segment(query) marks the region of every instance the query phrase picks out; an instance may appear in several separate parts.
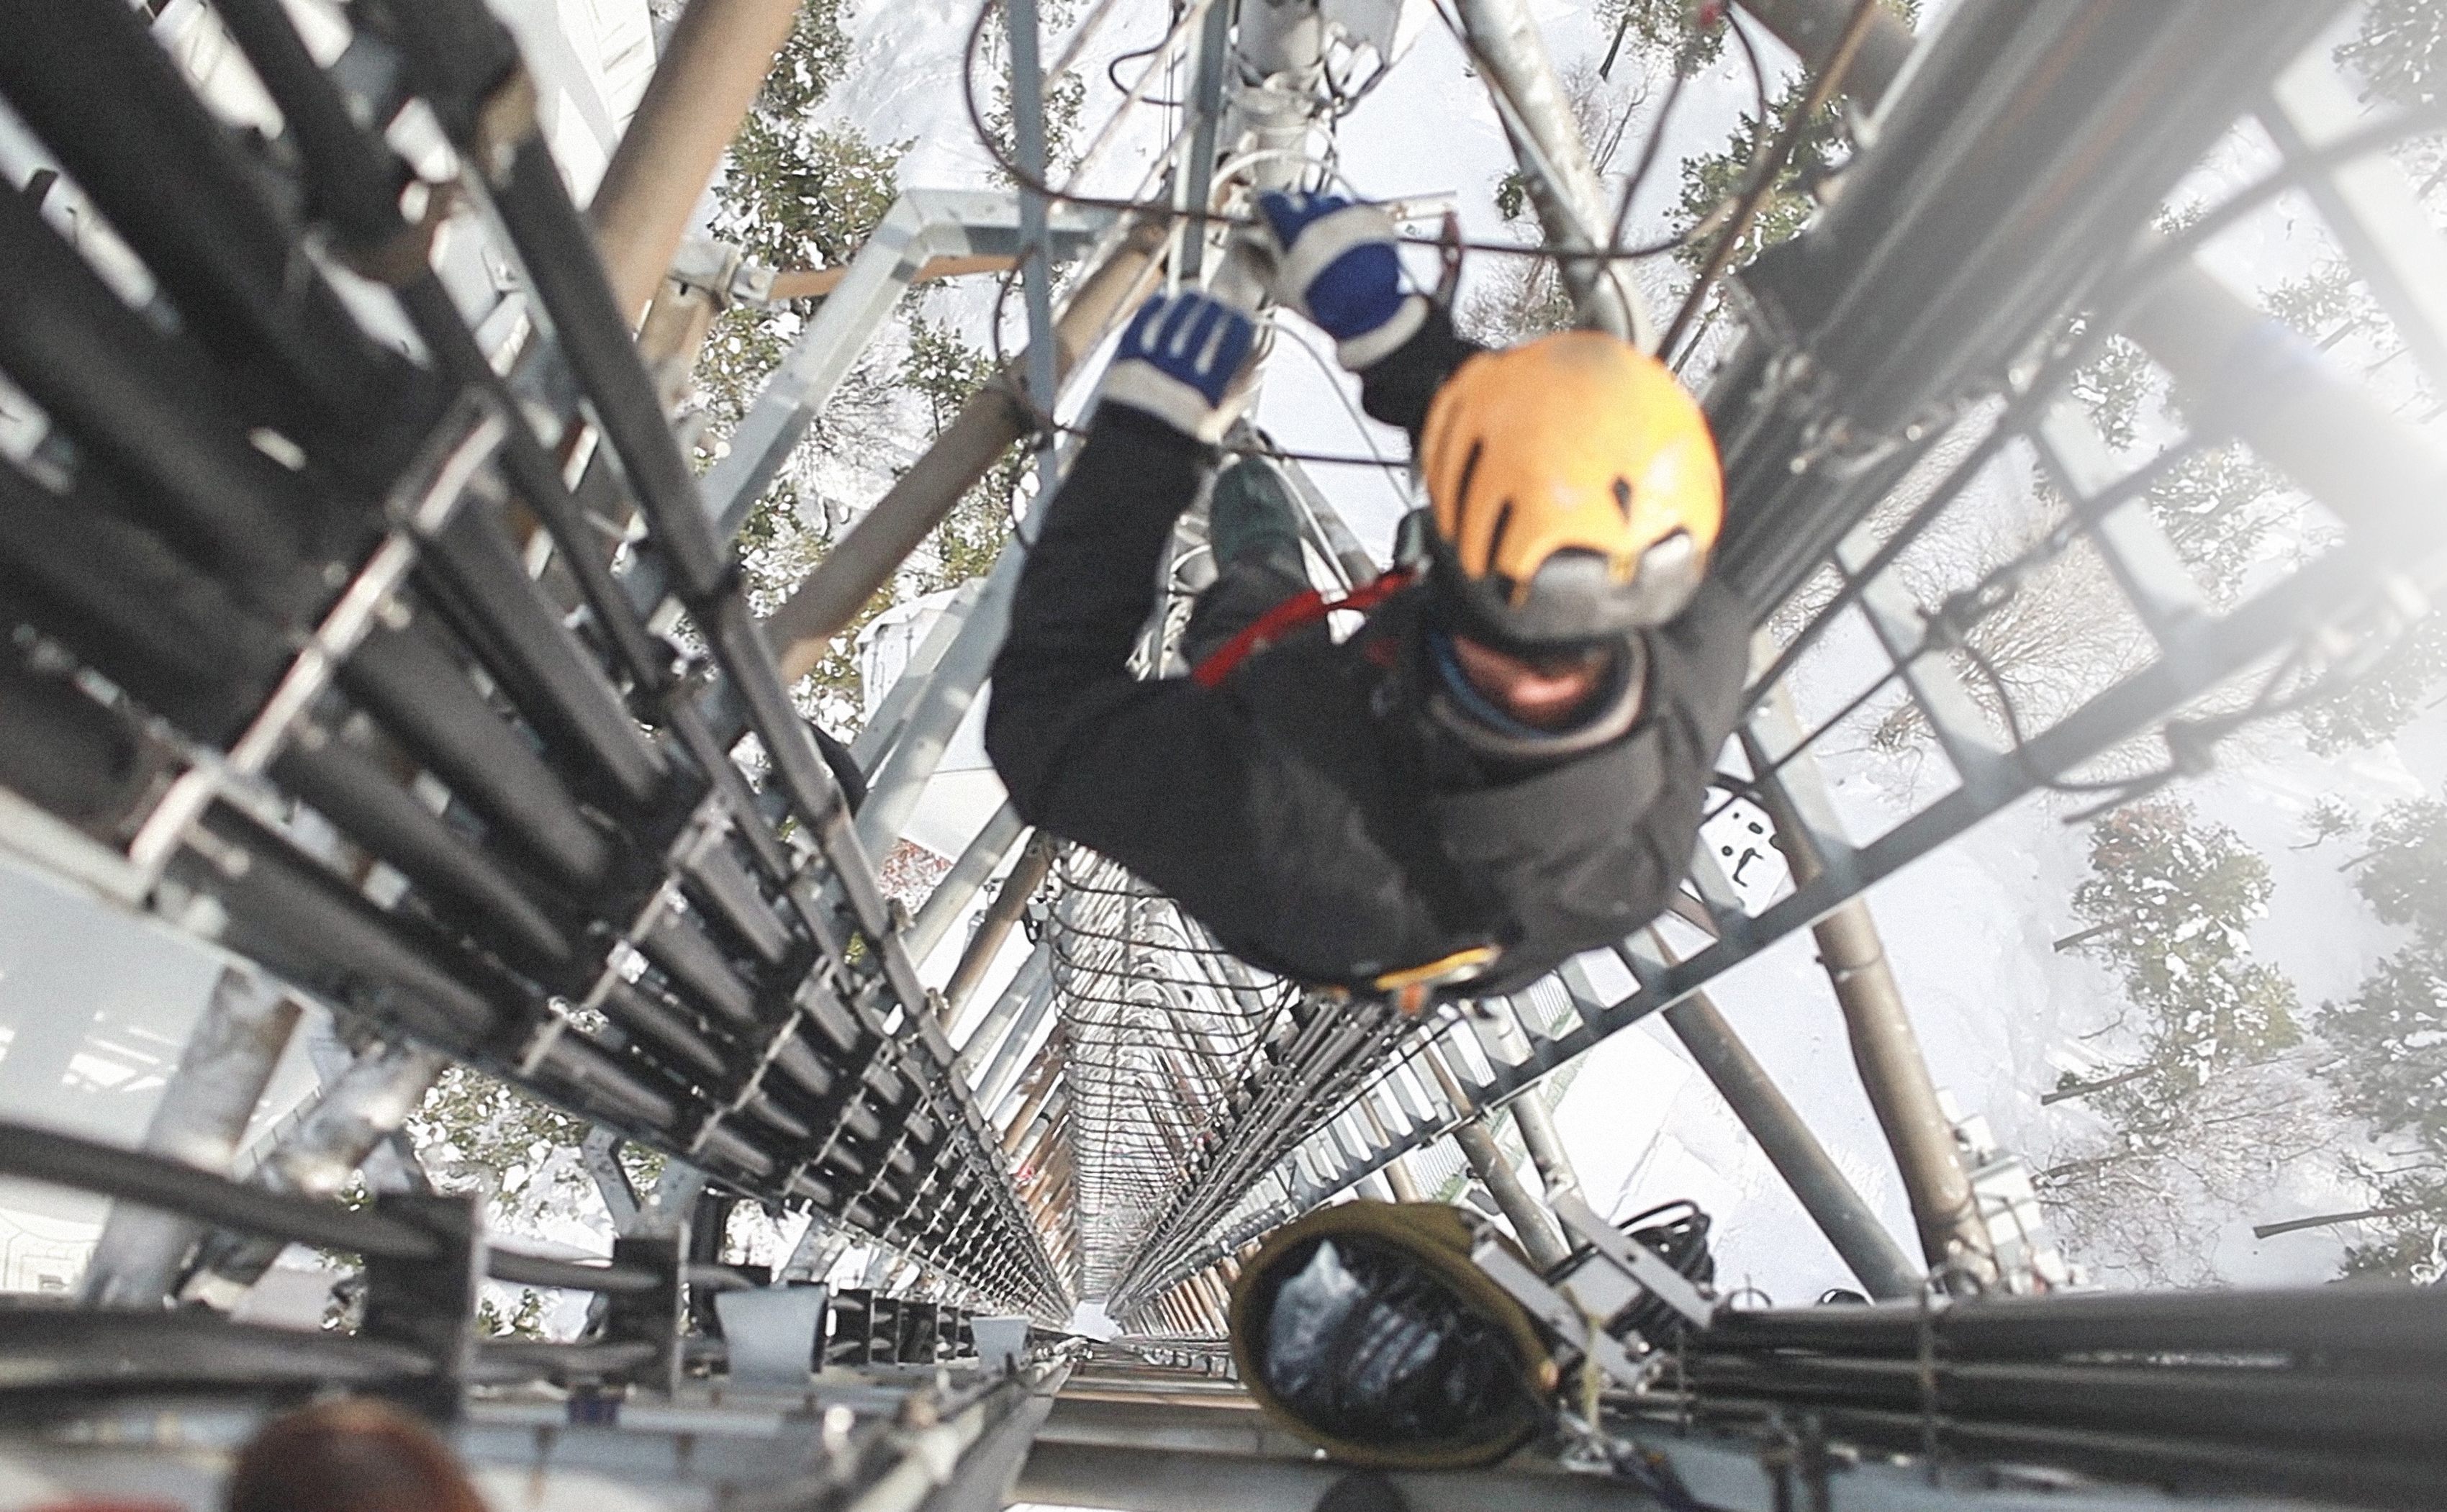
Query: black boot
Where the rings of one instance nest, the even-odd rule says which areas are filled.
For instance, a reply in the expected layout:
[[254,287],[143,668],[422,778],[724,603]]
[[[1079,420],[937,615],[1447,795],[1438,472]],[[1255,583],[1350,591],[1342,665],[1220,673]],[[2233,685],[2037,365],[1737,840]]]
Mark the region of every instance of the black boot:
[[1193,668],[1276,605],[1310,587],[1301,551],[1299,514],[1289,484],[1271,462],[1250,456],[1230,465],[1215,479],[1209,508],[1209,536],[1217,576],[1200,595],[1181,642],[1184,656]]

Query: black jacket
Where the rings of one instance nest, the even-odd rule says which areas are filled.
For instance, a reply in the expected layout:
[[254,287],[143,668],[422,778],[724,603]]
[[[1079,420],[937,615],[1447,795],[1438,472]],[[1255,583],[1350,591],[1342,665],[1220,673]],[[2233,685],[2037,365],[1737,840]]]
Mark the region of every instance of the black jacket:
[[[1466,989],[1472,996],[1519,990],[1575,953],[1614,943],[1656,917],[1687,869],[1715,758],[1737,716],[1748,629],[1729,596],[1709,586],[1679,619],[1649,633],[1644,712],[1623,738],[1542,769],[1493,770],[1427,715],[1424,589],[1397,593],[1342,644],[1314,631],[1253,654],[1211,691],[1183,678],[1137,681],[1126,663],[1153,605],[1163,547],[1178,515],[1200,495],[1216,453],[1139,411],[1105,406],[1044,520],[1015,595],[1009,635],[995,666],[985,745],[1019,813],[1030,822],[1106,854],[1172,898],[1244,959],[1307,983],[1354,986],[1489,941],[1503,948],[1492,975]],[[1412,341],[1362,375],[1368,411],[1415,434],[1435,388],[1470,350],[1438,312]]]

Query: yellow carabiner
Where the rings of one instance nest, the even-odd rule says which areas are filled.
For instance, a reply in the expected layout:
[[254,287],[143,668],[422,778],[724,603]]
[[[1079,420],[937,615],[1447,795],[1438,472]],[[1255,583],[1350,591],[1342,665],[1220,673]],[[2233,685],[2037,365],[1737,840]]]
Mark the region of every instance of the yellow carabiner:
[[1414,1016],[1430,1002],[1433,990],[1484,975],[1501,954],[1500,949],[1490,943],[1467,948],[1423,965],[1384,973],[1374,980],[1375,990],[1385,994],[1403,1014]]

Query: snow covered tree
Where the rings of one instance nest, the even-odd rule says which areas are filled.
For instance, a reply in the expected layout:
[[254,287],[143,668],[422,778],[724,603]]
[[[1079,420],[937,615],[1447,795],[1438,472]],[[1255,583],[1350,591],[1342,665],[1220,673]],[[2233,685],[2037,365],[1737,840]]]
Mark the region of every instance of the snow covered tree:
[[[1034,456],[1024,444],[1009,449],[963,497],[937,529],[920,561],[912,564],[913,588],[921,593],[938,592],[987,572],[1009,537],[1023,482]],[[996,374],[992,355],[961,339],[948,322],[913,317],[909,349],[899,373],[903,387],[925,402],[930,437],[939,432],[975,392]]]
[[2092,874],[2075,893],[2075,910],[2085,920],[2105,930],[2086,946],[2119,969],[2128,998],[2137,1012],[2137,1060],[2153,1071],[2154,1091],[2179,1096],[2223,1067],[2262,1059],[2299,1042],[2297,995],[2291,982],[2271,965],[2254,958],[2246,931],[2250,921],[2265,915],[2273,885],[2267,863],[2225,826],[2204,822],[2181,801],[2163,800],[2125,806],[2099,822],[2092,841]]
[[2214,1258],[2221,1227],[2262,1209],[2280,1172],[2333,1138],[2336,1125],[2318,1083],[2313,1048],[2305,1047],[2227,1068],[2175,1098],[2128,1095],[2129,1083],[2096,1094],[2100,1123],[2055,1148],[2036,1185],[2067,1253],[2104,1282],[2151,1286],[2201,1286],[2219,1280]]
[[[2371,969],[2350,1001],[2326,1005],[2316,1026],[2336,1057],[2324,1069],[2343,1111],[2367,1124],[2379,1150],[2358,1161],[2374,1192],[2376,1240],[2346,1249],[2346,1275],[2386,1275],[2412,1282],[2436,1282],[2447,1274],[2447,805],[2423,797],[2381,811],[2354,885],[2381,921],[2410,931],[2408,942]],[[2447,679],[2447,620],[2432,612],[2364,677],[2302,713],[2310,747],[2323,753],[2383,743],[2435,701]],[[2391,398],[2407,416],[2436,416],[2438,403],[2415,362],[2400,362],[2404,345],[2369,293],[2334,264],[2299,282],[2281,314],[2361,369],[2364,378],[2399,384]],[[2447,99],[2447,12],[2430,0],[2372,0],[2336,59],[2362,80],[2364,98],[2418,108]],[[2447,149],[2431,136],[2395,149],[2426,204],[2447,199]]]
[[[942,295],[921,288],[903,299],[898,328],[876,343],[840,387],[741,533],[741,550],[755,608],[768,613],[811,570],[915,446],[924,446],[994,369],[994,362],[948,318],[931,314]],[[849,0],[808,0],[725,162],[711,230],[760,262],[785,272],[849,261],[898,196],[900,165],[911,142],[875,142],[852,124],[822,122],[819,109],[852,61]],[[895,580],[886,584],[832,642],[799,691],[811,713],[839,734],[856,727],[863,709],[856,648],[859,630],[903,596],[951,586],[983,570],[1007,537],[1028,449],[1015,446],[958,504]],[[733,309],[711,331],[694,379],[707,409],[709,448],[727,437],[821,299],[776,310]],[[1058,172],[1070,160],[1086,94],[1075,71],[1049,84],[1045,104],[1049,157]],[[1000,28],[993,28],[977,73],[981,85],[1008,67]],[[996,94],[986,123],[1010,152],[1008,85]],[[1043,29],[1055,36],[1070,23],[1072,7],[1056,3],[1039,11]]]
[[[1808,78],[1795,76],[1772,97],[1764,118],[1753,106],[1743,110],[1734,135],[1724,150],[1686,160],[1682,165],[1682,190],[1672,229],[1687,237],[1676,255],[1696,271],[1712,254],[1718,236],[1712,226],[1749,186],[1756,167],[1805,103],[1811,87]],[[1744,234],[1732,265],[1737,267],[1798,233],[1816,209],[1815,189],[1849,159],[1849,146],[1840,104],[1831,101],[1807,123]]]
[[2368,1124],[2378,1149],[2359,1162],[2374,1190],[2380,1239],[2349,1249],[2346,1271],[2429,1282],[2447,1273],[2447,804],[2425,799],[2392,805],[2373,826],[2372,846],[2356,878],[2356,887],[2381,921],[2410,928],[2412,941],[2379,963],[2348,1003],[2328,1005],[2317,1026],[2336,1055],[2324,1071],[2344,1112]]
[[1726,41],[1725,28],[1716,22],[1721,8],[1715,0],[1603,0],[1597,11],[1602,29],[1618,40],[1610,50],[1619,55],[1625,47],[1652,61],[1665,60],[1686,74],[1710,66],[1722,55]]
[[2338,48],[2338,60],[2363,76],[2369,95],[2405,105],[2433,104],[2447,95],[2447,13],[2432,0],[2370,0],[2356,37]]
[[2253,956],[2246,927],[2265,913],[2272,886],[2267,864],[2225,826],[2201,822],[2187,803],[2163,800],[2126,806],[2101,822],[2092,837],[2091,875],[2075,893],[2075,911],[2092,926],[2078,942],[2119,972],[2130,1010],[2119,1026],[2126,1066],[2108,1074],[2064,1078],[2060,1090],[2079,1093],[2099,1123],[2057,1150],[2035,1184],[2083,1262],[2158,1285],[2206,1281],[2215,1224],[2245,1210],[2266,1192],[2278,1170],[2318,1142],[2321,1108],[2301,1045],[2296,990],[2281,972]]
[[[853,126],[821,121],[820,108],[851,62],[847,0],[806,0],[725,161],[709,231],[763,265],[787,273],[840,264],[851,257],[898,196],[898,168],[908,142],[876,143]],[[809,441],[782,470],[741,531],[739,546],[753,608],[768,614],[815,565],[853,515],[851,500],[829,496],[823,484],[829,458],[881,455],[894,420],[888,364],[870,359],[852,371],[812,427]],[[821,300],[809,299],[776,308],[736,307],[718,315],[704,342],[693,377],[694,397],[704,413],[697,460],[709,466]],[[810,713],[835,731],[853,725],[861,709],[854,630],[837,638],[799,690]],[[870,605],[862,621],[887,605]]]

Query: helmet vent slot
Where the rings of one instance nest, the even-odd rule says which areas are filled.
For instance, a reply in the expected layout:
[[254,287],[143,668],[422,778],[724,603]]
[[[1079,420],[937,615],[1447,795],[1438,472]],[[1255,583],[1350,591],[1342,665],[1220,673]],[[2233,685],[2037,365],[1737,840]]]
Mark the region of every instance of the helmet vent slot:
[[1485,451],[1485,439],[1474,439],[1464,461],[1454,494],[1452,512],[1452,538],[1458,545],[1468,516],[1468,504],[1471,485]]
[[1489,538],[1486,554],[1489,574],[1498,573],[1504,539],[1513,520],[1514,502],[1508,499],[1501,505]]

